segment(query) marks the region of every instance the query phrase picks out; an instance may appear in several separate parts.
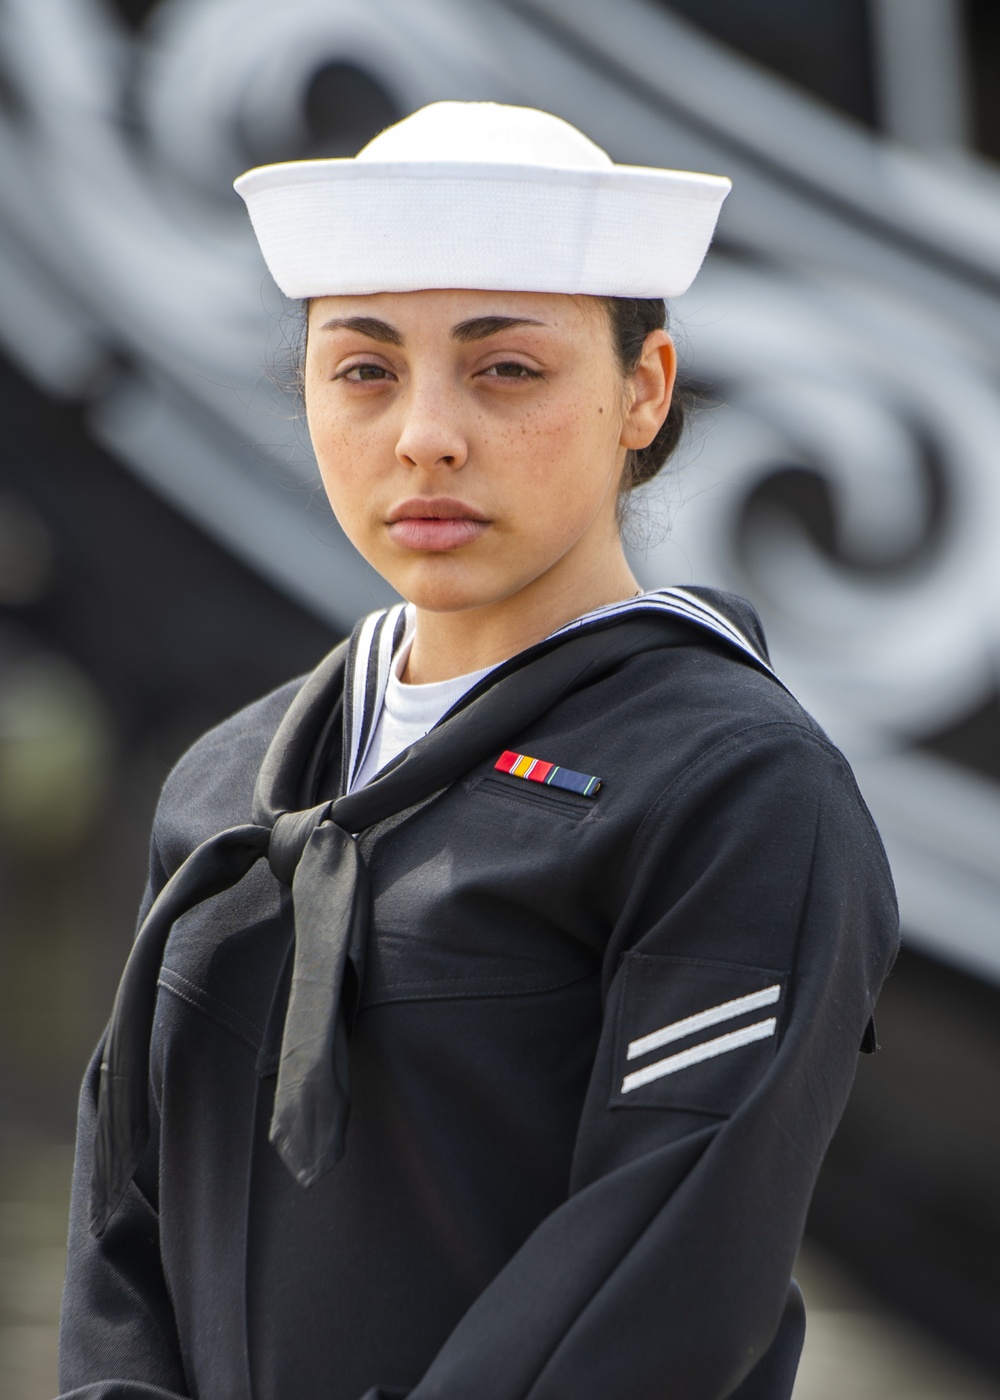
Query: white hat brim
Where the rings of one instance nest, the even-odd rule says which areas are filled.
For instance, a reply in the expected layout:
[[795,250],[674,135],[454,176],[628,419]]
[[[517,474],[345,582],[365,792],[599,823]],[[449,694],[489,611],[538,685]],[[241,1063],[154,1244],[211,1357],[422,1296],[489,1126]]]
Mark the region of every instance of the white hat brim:
[[265,261],[277,285],[290,298],[454,288],[639,297],[678,297],[690,286],[707,252],[730,181],[722,176],[618,165],[601,170],[458,162],[365,162],[347,159],[293,162],[256,168],[239,177],[234,186],[246,203]]

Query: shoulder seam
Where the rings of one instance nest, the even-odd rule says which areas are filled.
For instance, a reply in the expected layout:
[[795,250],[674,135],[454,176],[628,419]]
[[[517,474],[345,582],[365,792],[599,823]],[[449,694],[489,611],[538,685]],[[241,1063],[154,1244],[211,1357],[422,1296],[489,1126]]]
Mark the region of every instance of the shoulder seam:
[[647,829],[661,809],[670,794],[682,780],[724,750],[748,735],[768,730],[788,730],[796,732],[835,760],[839,768],[848,775],[855,795],[879,841],[877,830],[864,802],[845,757],[831,741],[804,724],[791,720],[773,720],[744,726],[719,738],[708,749],[692,758],[679,772],[673,775],[644,815],[630,842],[622,867],[616,894],[616,907],[622,904],[622,892],[627,886],[634,868],[636,852],[644,841]]

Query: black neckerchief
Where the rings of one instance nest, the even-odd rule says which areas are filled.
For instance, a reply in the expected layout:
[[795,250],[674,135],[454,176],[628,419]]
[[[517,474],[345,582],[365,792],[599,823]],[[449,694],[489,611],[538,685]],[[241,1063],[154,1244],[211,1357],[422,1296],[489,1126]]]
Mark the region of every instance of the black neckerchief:
[[344,724],[345,784],[364,745],[358,734],[375,723],[370,704],[354,705],[344,697],[367,694],[378,681],[379,659],[391,654],[378,619],[383,618],[398,641],[398,609],[367,619],[311,673],[291,703],[263,759],[254,792],[251,823],[224,830],[198,846],[164,885],[140,927],[115,998],[101,1068],[92,1187],[92,1231],[102,1233],[137,1168],[149,1137],[148,1087],[150,1046],[159,975],[168,935],[175,920],[202,901],[235,885],[258,859],[267,858],[275,878],[292,889],[295,929],[292,983],[285,1018],[270,1140],[297,1182],[308,1187],[333,1166],[343,1153],[349,1105],[348,1028],[362,986],[369,917],[368,878],[354,835],[441,791],[491,755],[567,695],[611,672],[636,653],[691,642],[692,623],[773,676],[763,647],[717,606],[714,595],[679,589],[659,591],[589,614],[495,668],[466,694],[425,737],[359,790],[299,811],[303,791],[313,794],[334,722]]

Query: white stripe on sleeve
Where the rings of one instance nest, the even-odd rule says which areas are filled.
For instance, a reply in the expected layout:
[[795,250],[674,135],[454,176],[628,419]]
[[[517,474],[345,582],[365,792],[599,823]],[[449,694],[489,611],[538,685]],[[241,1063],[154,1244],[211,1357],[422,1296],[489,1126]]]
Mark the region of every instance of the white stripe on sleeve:
[[781,989],[780,984],[774,984],[761,990],[717,1005],[672,1023],[633,1041],[628,1046],[626,1059],[631,1060],[698,1031],[745,1013],[758,1010],[779,1000]]
[[776,1028],[776,1018],[771,1017],[679,1052],[626,1075],[621,1085],[621,1093],[625,1094],[646,1084],[704,1061],[773,1035]]

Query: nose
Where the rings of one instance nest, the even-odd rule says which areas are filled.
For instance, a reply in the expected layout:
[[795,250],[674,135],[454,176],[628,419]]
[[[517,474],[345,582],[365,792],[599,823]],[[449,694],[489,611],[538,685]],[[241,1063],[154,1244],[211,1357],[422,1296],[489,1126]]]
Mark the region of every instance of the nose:
[[423,381],[411,384],[405,407],[405,414],[395,451],[398,460],[406,467],[432,471],[436,469],[459,470],[468,459],[468,444],[460,423],[459,407],[441,383]]

